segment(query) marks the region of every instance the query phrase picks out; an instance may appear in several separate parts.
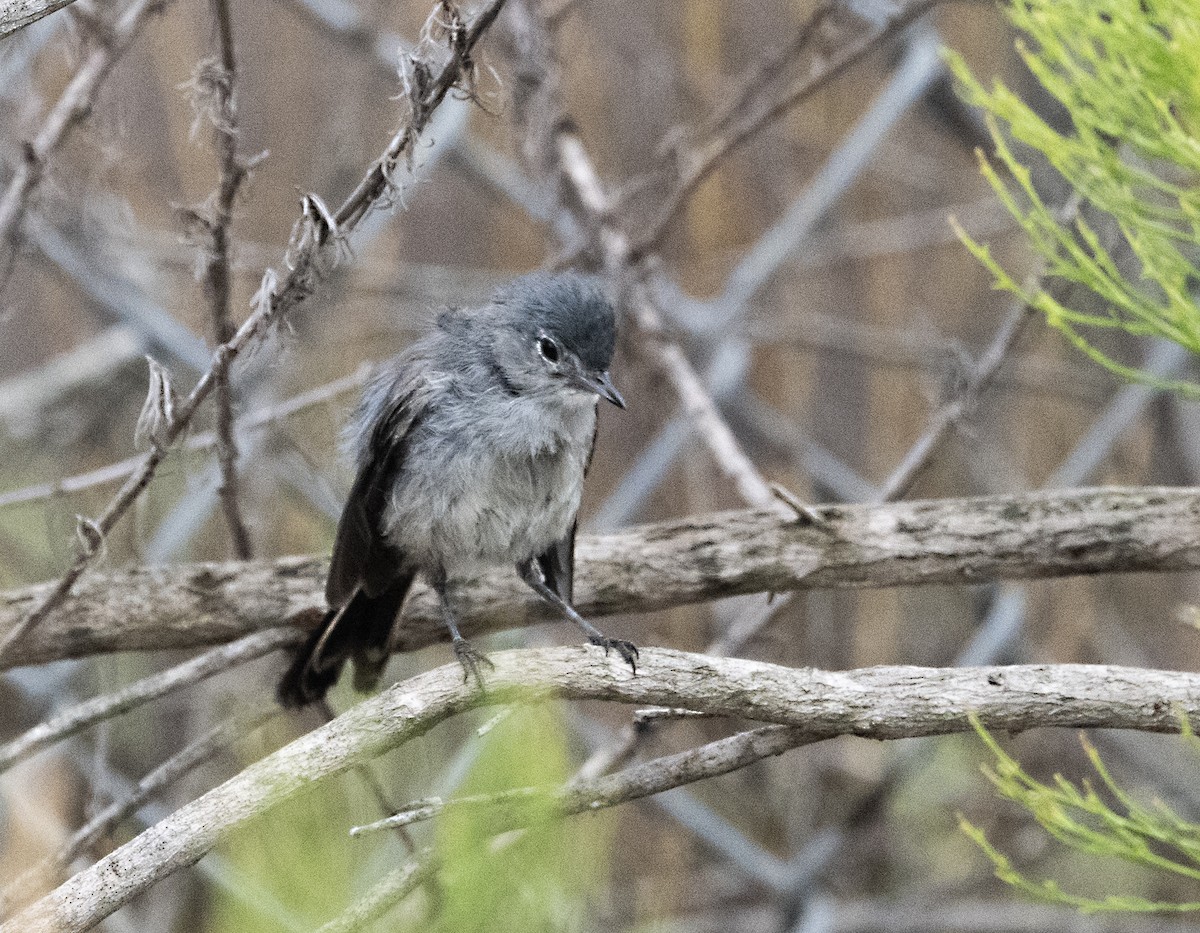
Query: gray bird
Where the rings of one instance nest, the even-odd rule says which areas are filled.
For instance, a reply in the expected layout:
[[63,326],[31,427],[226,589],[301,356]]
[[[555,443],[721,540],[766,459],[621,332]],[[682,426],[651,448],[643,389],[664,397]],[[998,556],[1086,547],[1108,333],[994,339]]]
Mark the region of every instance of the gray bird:
[[328,611],[278,684],[282,704],[295,707],[318,701],[335,682],[346,660],[354,660],[356,689],[375,686],[388,657],[390,632],[416,574],[421,573],[438,594],[445,623],[465,675],[482,684],[480,667],[491,663],[462,637],[448,591],[452,581],[498,565],[510,565],[537,594],[585,632],[591,643],[616,651],[636,671],[637,648],[630,642],[606,637],[572,607],[575,521],[595,439],[599,398],[626,407],[609,374],[615,341],[615,312],[596,278],[566,273],[527,275],[502,288],[483,309],[443,311],[433,330],[383,367],[367,389],[349,433],[357,461],[357,475],[339,522],[326,588]]

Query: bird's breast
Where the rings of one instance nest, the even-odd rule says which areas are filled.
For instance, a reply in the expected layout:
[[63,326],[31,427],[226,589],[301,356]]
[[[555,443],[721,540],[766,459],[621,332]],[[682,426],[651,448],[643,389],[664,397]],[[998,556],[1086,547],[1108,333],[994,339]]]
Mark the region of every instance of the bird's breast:
[[542,553],[569,532],[579,507],[586,465],[590,452],[595,415],[593,408],[575,423],[564,426],[543,419],[530,428],[511,423],[490,431],[479,425],[452,438],[427,437],[414,444],[395,484],[385,520],[389,539],[416,563],[427,568],[443,567],[450,576],[470,575],[489,565],[514,564]]

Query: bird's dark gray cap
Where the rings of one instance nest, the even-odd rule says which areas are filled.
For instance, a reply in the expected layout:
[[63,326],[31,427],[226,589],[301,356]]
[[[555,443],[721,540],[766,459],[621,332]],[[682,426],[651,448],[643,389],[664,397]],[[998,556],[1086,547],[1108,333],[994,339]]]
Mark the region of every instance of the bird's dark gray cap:
[[540,331],[559,341],[590,370],[600,372],[609,369],[615,348],[616,326],[614,309],[599,278],[574,272],[552,273],[536,272],[520,277],[498,290],[493,297],[493,304],[509,309],[534,340]]

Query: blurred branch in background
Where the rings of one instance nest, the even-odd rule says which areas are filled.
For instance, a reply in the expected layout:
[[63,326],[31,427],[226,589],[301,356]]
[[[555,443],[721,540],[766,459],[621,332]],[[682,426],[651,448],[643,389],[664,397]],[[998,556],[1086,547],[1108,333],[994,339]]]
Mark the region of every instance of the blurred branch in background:
[[[364,386],[371,371],[370,364],[363,364],[356,372],[295,396],[269,408],[252,411],[236,420],[235,430],[250,431],[269,427],[311,407],[326,404],[340,396]],[[105,466],[85,474],[0,494],[0,508],[36,502],[122,480],[136,472],[144,459],[139,456]],[[213,449],[218,442],[214,432],[201,432],[187,438],[180,446],[187,451],[205,451]],[[7,405],[0,407],[0,417],[10,410],[13,418],[21,418],[16,412],[24,412],[23,397],[18,391],[28,383],[23,379],[13,381],[15,400],[11,410]],[[73,366],[73,356],[63,361],[63,367],[80,376],[80,371]],[[52,397],[60,402],[56,386],[51,386],[56,394]],[[85,368],[81,374],[86,377],[88,373]]]
[[[661,273],[651,279],[653,291],[662,296],[673,322],[696,334],[722,337],[708,366],[706,386],[717,404],[745,394],[745,381],[752,364],[748,349],[728,333],[746,314],[749,304],[791,256],[809,240],[814,229],[859,177],[891,127],[901,118],[941,70],[935,35],[924,30],[914,37],[894,75],[851,131],[828,158],[784,216],[770,228],[749,248],[727,278],[723,292],[705,305],[688,298]],[[597,515],[596,522],[600,528],[616,527],[628,521],[661,479],[690,434],[685,416],[679,416],[666,424]],[[847,467],[841,485],[854,485],[856,478]],[[816,445],[808,439],[804,446],[811,451]]]
[[52,856],[31,867],[0,889],[0,916],[8,917],[29,902],[36,893],[73,863],[78,856],[108,835],[153,796],[174,782],[189,775],[199,766],[215,756],[225,753],[234,744],[280,713],[276,708],[247,711],[230,716],[161,764],[139,782],[133,793],[115,802],[94,816],[71,836]]
[[[822,3],[783,51],[765,59],[742,82],[742,90],[701,129],[691,134],[678,130],[668,139],[663,156],[664,167],[675,177],[657,213],[626,253],[632,262],[657,248],[685,203],[718,164],[766,127],[810,97],[888,39],[935,6],[942,0],[910,0],[906,2],[879,4],[872,9],[866,4]],[[807,59],[808,68],[796,67],[796,61],[810,52],[820,36],[833,48],[819,48]],[[789,68],[801,72],[803,76],[790,83],[785,78]]]
[[20,242],[22,224],[31,198],[46,176],[48,164],[70,133],[83,122],[94,107],[97,94],[112,68],[130,47],[150,16],[162,10],[170,0],[133,0],[125,10],[110,23],[96,21],[85,26],[95,46],[51,110],[38,134],[24,148],[21,160],[0,200],[0,294],[4,290],[11,276]]
[[122,715],[142,705],[229,670],[238,665],[295,644],[300,640],[299,633],[285,629],[268,629],[211,650],[173,667],[140,680],[111,694],[87,700],[60,712],[15,739],[0,745],[0,772],[89,727],[112,717]]

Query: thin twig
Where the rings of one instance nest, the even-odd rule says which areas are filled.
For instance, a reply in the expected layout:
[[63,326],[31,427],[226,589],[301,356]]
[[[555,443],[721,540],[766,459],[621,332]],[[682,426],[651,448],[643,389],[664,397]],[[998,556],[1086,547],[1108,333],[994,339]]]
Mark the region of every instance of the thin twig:
[[[236,432],[243,432],[268,427],[311,407],[327,403],[338,396],[364,386],[373,368],[371,364],[365,362],[354,373],[302,392],[278,404],[253,411],[237,419],[234,426]],[[136,456],[51,483],[41,483],[0,494],[0,508],[48,500],[62,495],[75,493],[122,480],[135,473],[145,458]],[[192,435],[180,446],[189,451],[208,451],[216,446],[216,436],[212,431]]]
[[[843,816],[841,826],[830,828],[804,846],[791,858],[784,889],[797,901],[807,897],[818,878],[844,848],[848,828],[864,825],[880,813],[893,791],[905,781],[921,760],[919,749],[909,748],[891,761],[872,787],[860,796]],[[1094,421],[1092,430],[1082,438],[1049,478],[1048,486],[1072,486],[1083,482],[1115,442],[1135,420],[1145,404],[1161,390],[1149,385],[1137,384],[1123,387]],[[1022,588],[1009,584],[1000,588],[983,622],[953,660],[954,666],[975,666],[995,663],[1006,656],[1020,633],[1025,606],[1025,594]],[[1152,348],[1143,368],[1161,378],[1171,375],[1189,354],[1174,344]]]
[[383,203],[392,191],[391,176],[451,89],[472,82],[476,65],[472,56],[476,44],[503,7],[505,0],[491,0],[468,26],[461,20],[457,10],[442,0],[431,14],[429,35],[442,35],[448,48],[436,52],[445,60],[435,72],[425,57],[409,56],[409,116],[356,188],[336,212],[331,213],[317,197],[308,194],[302,201],[303,214],[295,229],[288,257],[288,273],[281,281],[273,270],[267,270],[256,298],[257,307],[232,336],[214,350],[212,364],[166,422],[148,454],[97,519],[83,523],[85,543],[64,575],[27,616],[0,641],[0,662],[11,647],[62,602],[81,575],[102,551],[106,536],[151,481],[173,442],[181,435],[235,358],[244,350],[263,339],[269,330],[304,300],[335,263],[344,240],[372,210]]
[[[661,757],[610,775],[608,766],[617,760],[606,754],[595,755],[566,786],[554,788],[522,788],[495,794],[475,795],[447,800],[432,798],[414,802],[388,819],[350,829],[353,835],[406,826],[436,817],[447,809],[477,811],[487,833],[507,832],[542,820],[612,807],[732,771],[815,740],[812,734],[788,726],[766,726],[702,745],[684,752]],[[317,933],[349,933],[382,915],[428,879],[440,868],[439,860],[427,849],[411,862],[378,881],[367,894]]]
[[29,201],[45,176],[48,163],[72,131],[84,121],[94,106],[101,86],[115,64],[123,56],[151,15],[163,9],[170,0],[134,0],[108,29],[96,30],[94,34],[102,37],[77,71],[47,116],[39,132],[24,148],[22,157],[0,201],[0,292],[7,284],[15,262],[22,221],[28,209]]
[[[678,324],[696,333],[723,337],[709,359],[705,375],[707,391],[718,404],[741,392],[736,415],[746,415],[745,383],[753,358],[746,341],[729,333],[740,325],[749,303],[803,244],[807,244],[814,229],[862,173],[893,125],[920,99],[941,70],[937,36],[930,31],[913,35],[904,56],[887,83],[810,179],[783,216],[750,247],[727,278],[718,298],[704,304],[688,297],[661,271],[652,278],[655,291]],[[609,522],[644,499],[660,480],[684,443],[685,416],[675,415],[646,448],[600,511]],[[793,436],[796,428],[788,422],[780,426]],[[803,447],[813,450],[811,442]]]
[[[1015,303],[988,346],[979,358],[960,392],[935,410],[923,432],[872,499],[878,503],[896,502],[905,496],[950,430],[964,418],[991,384],[1009,357],[1033,311],[1023,303]],[[794,594],[790,594],[740,619],[710,647],[715,654],[735,654],[768,625],[783,609],[791,604]],[[1060,210],[1060,218],[1067,223],[1079,208],[1078,199],[1073,198]],[[1036,285],[1032,279],[1027,285],[1031,290]]]
[[[1010,355],[1026,324],[1034,314],[1031,307],[1020,301],[1013,305],[989,345],[975,364],[966,383],[956,397],[941,405],[930,418],[926,428],[879,490],[877,502],[893,502],[905,496],[948,432],[966,416],[989,386]],[[1080,198],[1075,194],[1055,212],[1062,224],[1072,223],[1080,208]],[[1039,277],[1032,276],[1025,284],[1027,295],[1040,287]]]
[[[389,799],[378,776],[373,769],[370,762],[364,762],[355,769],[382,813],[393,813],[396,809]],[[397,835],[410,855],[414,855],[416,851],[416,845],[406,827],[397,827]],[[336,712],[326,698],[322,698],[316,705],[327,723],[337,718]]]
[[736,770],[762,759],[817,740],[822,736],[785,726],[768,726],[732,735],[682,752],[660,757],[610,774],[572,781],[561,787],[529,787],[449,799],[431,798],[415,801],[391,817],[351,829],[351,835],[407,826],[434,818],[448,809],[469,811],[473,814],[472,823],[488,833],[499,833],[527,823],[531,813],[547,816],[564,816],[611,807]]
[[295,644],[303,637],[299,630],[280,628],[261,631],[216,648],[168,669],[146,677],[109,694],[84,701],[60,712],[0,746],[0,773],[56,743],[72,736],[99,722],[124,714],[146,703],[173,693],[239,665]]
[[1022,301],[1013,305],[990,343],[973,368],[966,384],[956,396],[938,407],[931,416],[924,431],[878,490],[877,501],[884,502],[896,501],[907,494],[941,442],[953,426],[959,423],[977,402],[1008,357],[1033,313]]
[[[224,344],[232,337],[234,330],[230,315],[230,233],[234,202],[239,188],[247,174],[247,167],[238,154],[237,67],[228,0],[211,0],[210,4],[217,27],[219,51],[219,72],[210,75],[198,74],[196,94],[212,94],[211,106],[215,140],[219,155],[219,183],[212,216],[205,219],[210,238],[203,279],[204,290],[209,300],[214,342]],[[217,380],[215,389],[217,454],[221,475],[219,491],[223,512],[230,532],[234,555],[240,559],[249,559],[253,552],[250,536],[239,502],[236,441],[234,436],[232,391],[226,371]]]
[[[317,933],[349,933],[380,916],[418,887],[435,877],[441,866],[431,849],[426,849],[405,866],[390,873],[374,885],[367,893],[331,922],[320,929]],[[575,773],[571,783],[592,781],[625,765],[636,754],[645,731],[635,714],[634,722],[627,724],[611,742],[593,752]],[[514,844],[519,834],[510,834],[505,841]],[[351,829],[351,835],[357,834],[358,830]],[[407,830],[404,825],[396,828]]]

